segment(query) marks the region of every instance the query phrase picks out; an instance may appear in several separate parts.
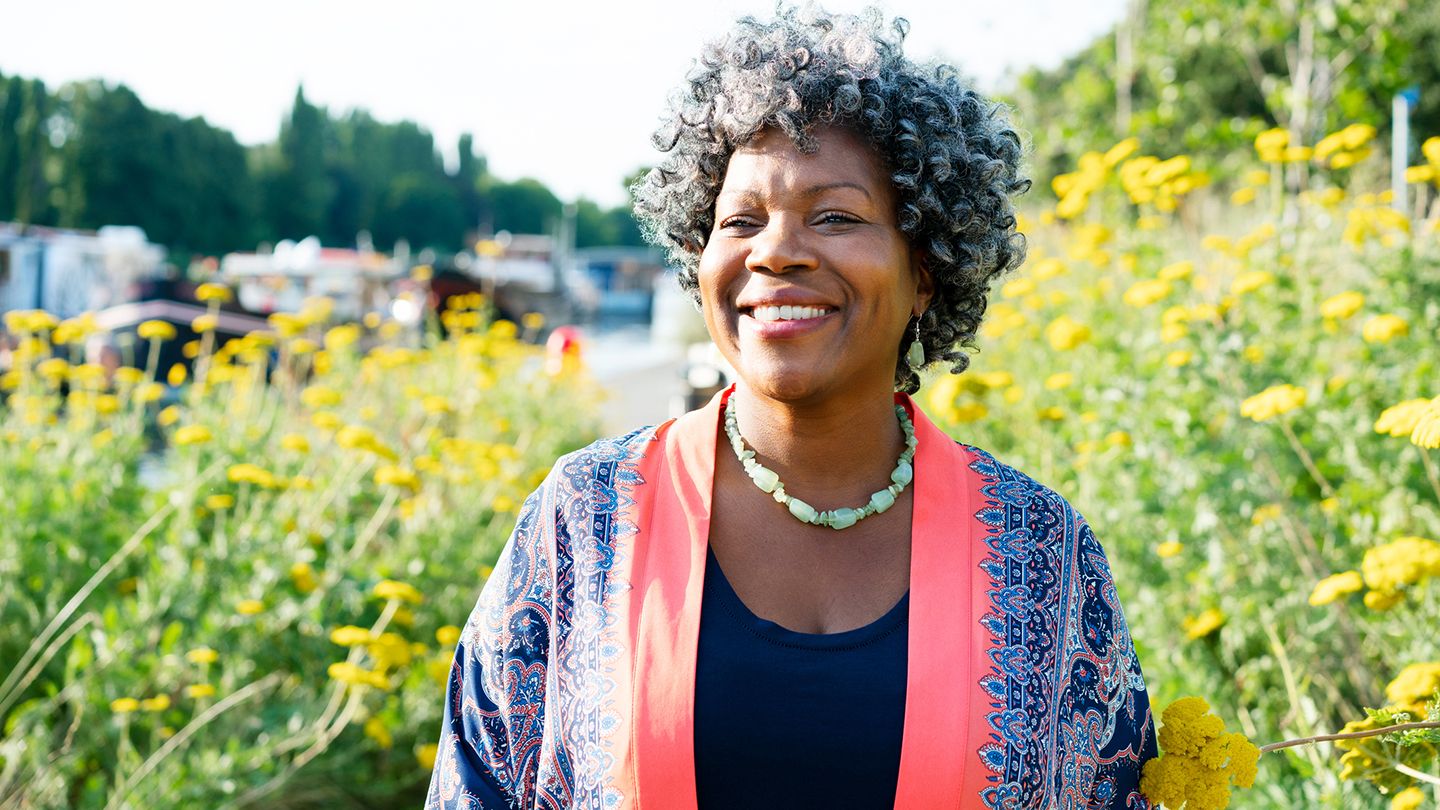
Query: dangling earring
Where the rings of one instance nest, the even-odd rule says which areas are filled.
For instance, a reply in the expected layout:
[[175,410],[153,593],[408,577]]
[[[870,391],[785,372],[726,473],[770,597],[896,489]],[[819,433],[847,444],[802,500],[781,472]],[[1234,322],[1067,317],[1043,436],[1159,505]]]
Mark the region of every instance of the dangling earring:
[[908,349],[906,357],[908,365],[913,369],[918,370],[925,362],[925,358],[923,346],[920,337],[920,321],[918,316],[915,323],[915,338]]

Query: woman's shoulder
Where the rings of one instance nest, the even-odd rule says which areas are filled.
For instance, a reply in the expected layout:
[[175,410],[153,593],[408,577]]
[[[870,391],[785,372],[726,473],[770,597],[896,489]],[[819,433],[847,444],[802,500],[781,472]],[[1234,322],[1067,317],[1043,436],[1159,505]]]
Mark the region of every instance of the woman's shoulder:
[[552,479],[556,478],[557,473],[566,478],[577,476],[591,477],[596,470],[628,463],[632,466],[644,453],[647,446],[653,441],[660,426],[652,425],[633,430],[624,434],[597,438],[585,446],[560,455],[553,466]]
[[1038,517],[1046,513],[1065,521],[1085,522],[1078,510],[1060,493],[1023,470],[1004,461],[985,449],[962,442],[955,441],[969,459],[968,466],[980,479],[980,489],[988,509],[1004,508],[1024,510]]

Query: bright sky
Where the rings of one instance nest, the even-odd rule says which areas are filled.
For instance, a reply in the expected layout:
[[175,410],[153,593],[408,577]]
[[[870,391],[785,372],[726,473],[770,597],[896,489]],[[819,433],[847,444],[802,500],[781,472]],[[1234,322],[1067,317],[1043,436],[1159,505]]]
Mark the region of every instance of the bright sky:
[[[538,177],[565,200],[584,195],[609,206],[623,201],[622,177],[660,158],[648,142],[668,90],[680,81],[703,41],[718,35],[741,14],[769,15],[772,0],[630,0],[557,2],[542,0],[414,0],[398,3],[261,0],[206,2],[166,0],[12,0],[0,12],[6,31],[0,51],[0,72],[41,78],[52,87],[70,80],[93,78],[130,85],[149,107],[203,117],[249,144],[272,141],[301,81],[309,100],[338,112],[361,106],[381,120],[411,119],[431,130],[449,160],[461,132],[472,132],[493,173],[503,178]],[[1011,0],[1002,4],[942,0],[886,0],[878,6],[913,23],[905,51],[913,58],[944,57],[989,88],[1008,70],[1057,63],[1109,29],[1121,14],[1125,0]],[[858,11],[864,0],[832,0],[824,6],[836,11]]]

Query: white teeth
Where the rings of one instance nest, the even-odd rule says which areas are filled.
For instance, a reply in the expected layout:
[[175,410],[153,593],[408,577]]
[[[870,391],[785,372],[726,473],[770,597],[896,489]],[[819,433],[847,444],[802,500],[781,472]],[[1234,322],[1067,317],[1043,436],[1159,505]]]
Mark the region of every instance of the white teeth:
[[819,307],[796,306],[787,305],[783,306],[759,306],[754,308],[752,315],[755,319],[764,322],[771,322],[785,320],[801,320],[817,318],[827,314],[827,310]]

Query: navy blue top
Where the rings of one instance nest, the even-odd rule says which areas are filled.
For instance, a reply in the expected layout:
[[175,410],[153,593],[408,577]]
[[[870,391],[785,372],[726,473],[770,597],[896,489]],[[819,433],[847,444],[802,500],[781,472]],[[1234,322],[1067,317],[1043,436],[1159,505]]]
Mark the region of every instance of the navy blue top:
[[835,808],[888,810],[893,809],[899,768],[907,677],[908,592],[883,616],[869,625],[836,634],[812,634],[793,631],[753,615],[728,583],[712,551],[707,553],[696,665],[694,735],[698,804],[701,810],[743,810],[747,808]]

